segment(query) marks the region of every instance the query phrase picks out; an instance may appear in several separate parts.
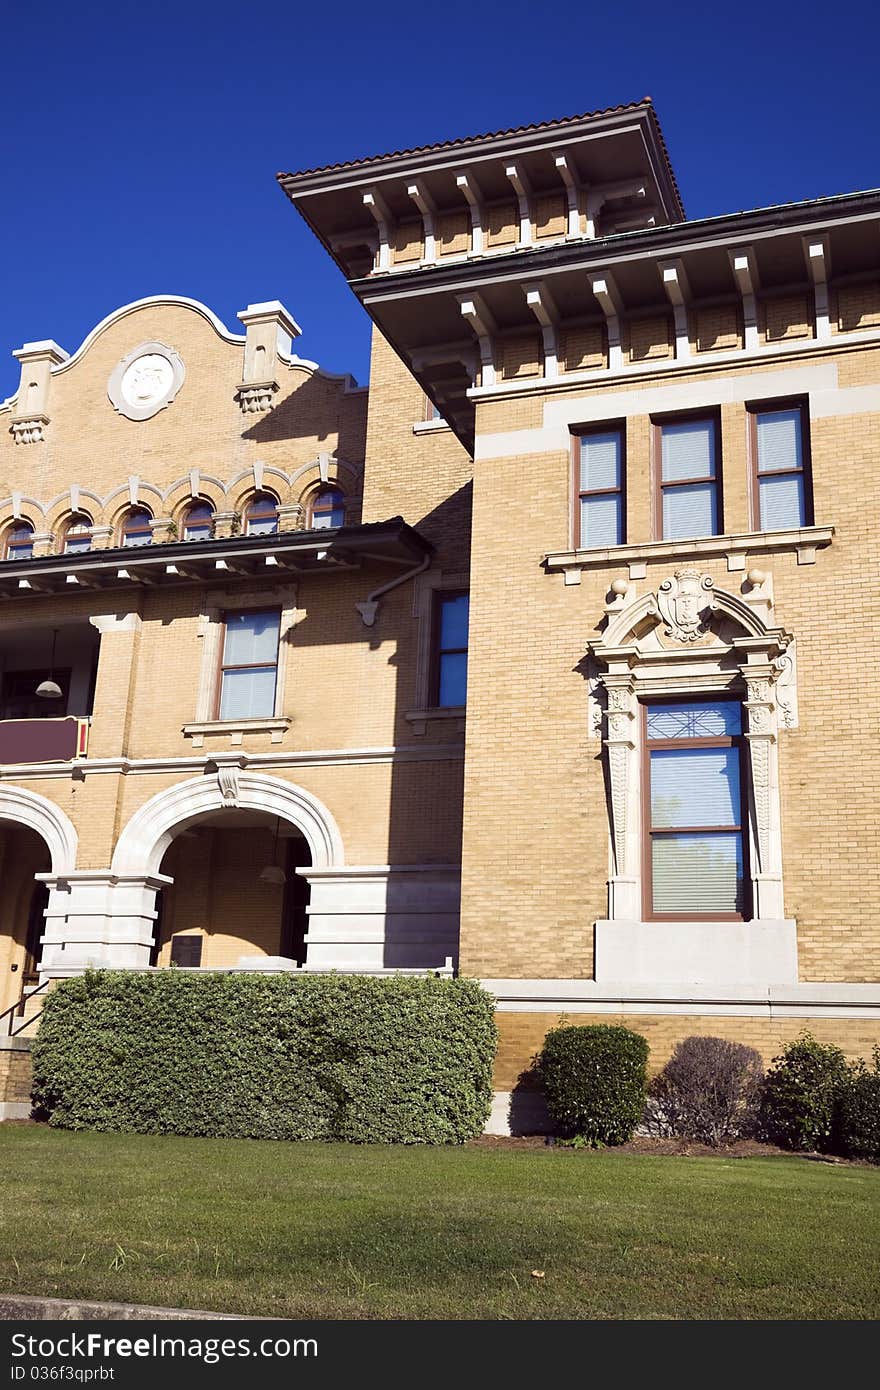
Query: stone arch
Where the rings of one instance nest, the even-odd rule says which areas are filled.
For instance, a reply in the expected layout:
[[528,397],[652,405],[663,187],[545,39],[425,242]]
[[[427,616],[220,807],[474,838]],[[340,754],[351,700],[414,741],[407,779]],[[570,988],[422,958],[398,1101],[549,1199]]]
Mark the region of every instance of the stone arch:
[[61,809],[45,797],[13,785],[5,784],[0,787],[0,821],[7,820],[34,830],[45,841],[51,856],[52,874],[57,878],[73,871],[76,863],[77,845],[77,833],[71,821]]
[[297,785],[278,778],[243,770],[233,766],[176,785],[154,796],[132,816],[120,835],[112,859],[111,872],[120,875],[157,875],[165,852],[177,832],[203,816],[228,808],[260,811],[287,821],[300,831],[308,843],[314,868],[331,868],[345,863],[341,834],[331,813],[317,798]]

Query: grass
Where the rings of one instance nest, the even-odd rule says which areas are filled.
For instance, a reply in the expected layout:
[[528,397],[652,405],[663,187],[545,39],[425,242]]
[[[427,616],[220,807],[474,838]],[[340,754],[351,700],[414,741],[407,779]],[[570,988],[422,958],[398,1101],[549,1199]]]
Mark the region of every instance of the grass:
[[76,1133],[0,1125],[0,1292],[125,1301],[300,1318],[628,1318],[869,1319],[880,1315],[880,1169],[819,1164],[794,1158],[700,1159],[534,1149],[469,1148],[413,1149]]

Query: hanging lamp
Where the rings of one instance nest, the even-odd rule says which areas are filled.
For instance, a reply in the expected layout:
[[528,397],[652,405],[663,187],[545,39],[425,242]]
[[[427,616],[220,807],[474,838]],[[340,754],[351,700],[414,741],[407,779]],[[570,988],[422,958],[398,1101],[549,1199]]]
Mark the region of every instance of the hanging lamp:
[[54,679],[55,657],[58,628],[53,629],[49,677],[41,682],[37,687],[35,692],[36,696],[48,700],[60,699],[63,693],[61,687]]
[[276,823],[273,841],[272,862],[264,867],[259,874],[260,881],[275,885],[284,885],[287,877],[285,871],[277,862],[277,848],[279,835],[280,817],[276,817]]

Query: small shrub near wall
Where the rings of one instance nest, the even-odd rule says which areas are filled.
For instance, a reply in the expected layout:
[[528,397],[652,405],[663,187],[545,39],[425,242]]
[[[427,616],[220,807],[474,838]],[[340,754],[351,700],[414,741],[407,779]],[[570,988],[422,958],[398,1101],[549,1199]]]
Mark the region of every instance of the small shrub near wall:
[[763,1064],[760,1054],[753,1048],[717,1037],[692,1036],[675,1045],[671,1059],[650,1084],[644,1120],[648,1132],[656,1135],[692,1138],[713,1146],[752,1135],[755,1131],[763,1077]]
[[474,981],[398,976],[377,978],[333,975],[192,974],[173,970],[151,973],[95,972],[61,983],[49,998],[34,1047],[34,1103],[51,1124],[64,1128],[208,1136],[408,1143],[460,1143],[481,1133],[489,1112],[496,1034],[491,997]]
[[644,1037],[623,1027],[606,1025],[565,1026],[552,1030],[546,1035],[541,1061],[549,1113],[557,1131],[563,1138],[580,1140],[593,1145],[620,1144],[630,1139],[644,1109],[648,1044]]
[[862,1060],[851,1067],[847,1082],[839,1092],[833,1127],[833,1151],[847,1157],[880,1163],[880,1047],[874,1047],[873,1064],[870,1068]]
[[765,1078],[760,1117],[761,1133],[770,1141],[794,1150],[827,1152],[832,1148],[836,1112],[840,1095],[850,1080],[850,1069],[841,1048],[820,1043],[806,1031],[775,1059]]

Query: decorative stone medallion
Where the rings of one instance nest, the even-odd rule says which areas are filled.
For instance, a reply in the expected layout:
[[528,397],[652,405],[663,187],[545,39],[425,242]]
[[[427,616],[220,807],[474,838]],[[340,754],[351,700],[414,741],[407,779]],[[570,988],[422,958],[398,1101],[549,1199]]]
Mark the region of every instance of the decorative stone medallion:
[[128,354],[116,365],[108,383],[108,395],[115,410],[129,419],[139,421],[148,419],[173,402],[184,381],[185,369],[182,359],[173,349],[159,342],[145,342]]

